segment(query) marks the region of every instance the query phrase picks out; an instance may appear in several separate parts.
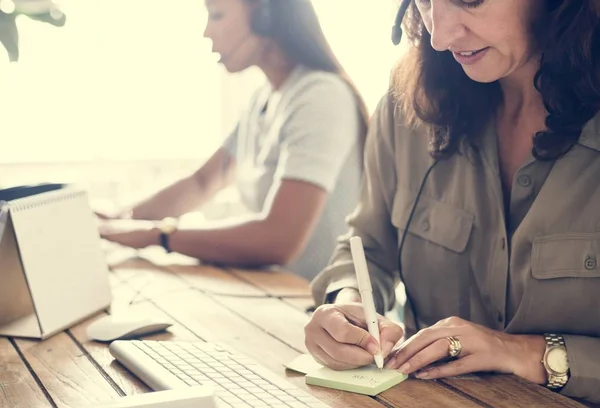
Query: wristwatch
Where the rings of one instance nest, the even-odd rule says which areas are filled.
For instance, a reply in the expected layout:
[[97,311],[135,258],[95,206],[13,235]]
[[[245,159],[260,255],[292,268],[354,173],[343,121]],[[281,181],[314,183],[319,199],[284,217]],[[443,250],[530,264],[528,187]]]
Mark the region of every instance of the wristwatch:
[[569,366],[565,344],[563,337],[561,335],[548,333],[544,335],[546,343],[546,348],[542,362],[547,372],[548,380],[546,386],[551,389],[560,389],[566,384],[569,378]]
[[169,241],[170,235],[176,231],[178,227],[178,219],[171,217],[167,217],[160,221],[159,225],[160,235],[160,244],[168,253],[172,252]]

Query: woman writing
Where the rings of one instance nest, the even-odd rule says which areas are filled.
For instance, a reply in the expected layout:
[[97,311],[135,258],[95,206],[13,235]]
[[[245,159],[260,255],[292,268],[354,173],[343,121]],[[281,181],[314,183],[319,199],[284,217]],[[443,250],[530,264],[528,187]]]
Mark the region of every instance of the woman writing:
[[[600,4],[597,0],[566,1],[554,0],[404,0],[398,22],[407,8],[410,17],[405,28],[412,47],[397,69],[393,89],[378,107],[366,148],[366,181],[358,207],[350,219],[351,235],[362,238],[380,314],[394,306],[394,290],[400,279],[406,287],[406,340],[396,346],[404,334],[400,327],[381,317],[381,347],[387,366],[426,380],[482,371],[512,373],[572,397],[600,402],[600,204],[600,74]],[[330,367],[344,369],[371,363],[380,346],[366,331],[347,240],[337,247],[331,263],[312,283],[317,303],[331,303],[319,307],[306,327],[306,345],[314,356]]]

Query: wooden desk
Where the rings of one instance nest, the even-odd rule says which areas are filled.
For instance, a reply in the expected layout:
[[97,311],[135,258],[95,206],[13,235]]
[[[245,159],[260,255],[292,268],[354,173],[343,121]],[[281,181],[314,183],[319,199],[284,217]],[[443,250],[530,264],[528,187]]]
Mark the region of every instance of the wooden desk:
[[[223,342],[257,360],[270,369],[333,407],[345,408],[426,407],[582,407],[579,403],[551,392],[544,388],[507,375],[474,376],[469,379],[452,379],[437,381],[408,380],[374,398],[305,385],[303,376],[285,371],[283,365],[305,351],[303,328],[308,319],[305,309],[311,304],[307,282],[291,274],[217,269],[205,266],[156,266],[144,260],[126,261],[116,269],[110,275],[114,296],[113,309],[130,308],[168,317],[177,323],[168,332],[148,338],[179,341],[216,341]],[[50,407],[82,407],[114,400],[124,395],[148,392],[148,388],[113,359],[106,345],[88,340],[85,329],[97,316],[44,341],[0,338],[0,407],[21,408]]]

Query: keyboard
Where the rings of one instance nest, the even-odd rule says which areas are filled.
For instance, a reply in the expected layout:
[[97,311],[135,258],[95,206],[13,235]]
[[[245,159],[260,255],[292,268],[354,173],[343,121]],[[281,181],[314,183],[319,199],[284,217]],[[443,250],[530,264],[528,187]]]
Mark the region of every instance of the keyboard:
[[318,400],[249,358],[219,343],[158,341],[121,341],[112,342],[108,349],[114,358],[155,391],[167,390],[208,384],[214,387],[218,408],[326,408],[327,406]]

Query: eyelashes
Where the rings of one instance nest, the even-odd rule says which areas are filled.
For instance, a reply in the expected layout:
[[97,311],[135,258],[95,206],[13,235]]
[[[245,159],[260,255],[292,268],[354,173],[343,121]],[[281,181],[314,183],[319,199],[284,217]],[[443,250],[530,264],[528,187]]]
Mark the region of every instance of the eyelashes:
[[[479,6],[484,3],[485,0],[455,0],[458,4],[464,7],[469,9],[478,7]],[[419,3],[425,4],[429,4],[431,0],[416,0],[418,4]]]
[[463,0],[462,2],[461,0],[462,5],[467,8],[475,8],[481,5],[485,0],[477,0],[467,1]]

